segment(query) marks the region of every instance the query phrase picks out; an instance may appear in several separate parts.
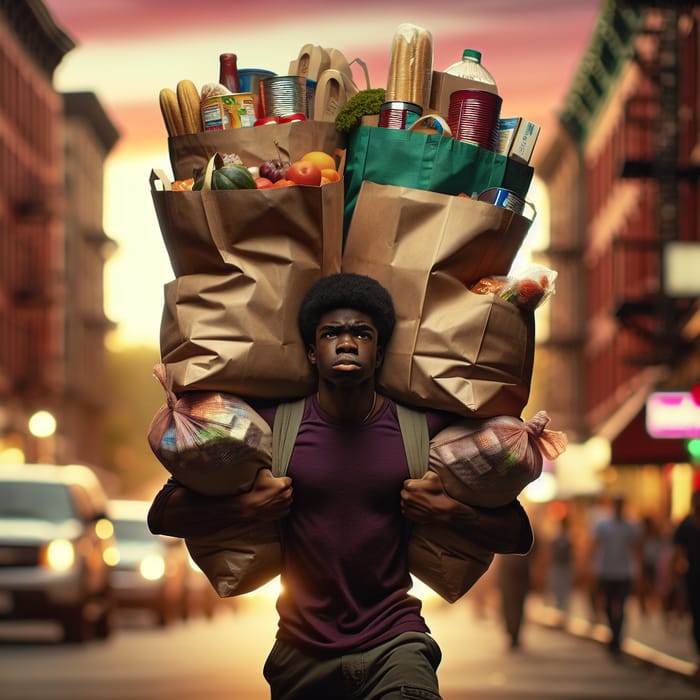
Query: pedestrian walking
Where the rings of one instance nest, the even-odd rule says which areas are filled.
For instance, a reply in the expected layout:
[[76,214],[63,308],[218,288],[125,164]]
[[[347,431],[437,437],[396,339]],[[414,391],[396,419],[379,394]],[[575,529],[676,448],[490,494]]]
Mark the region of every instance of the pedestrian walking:
[[498,556],[498,563],[497,578],[500,597],[500,608],[502,620],[507,637],[509,649],[516,652],[521,646],[521,635],[523,626],[526,600],[531,587],[531,561],[535,550],[531,549],[527,554],[504,554]]
[[574,552],[572,539],[570,533],[570,522],[569,517],[564,515],[559,522],[557,531],[549,542],[549,549],[548,588],[555,608],[563,614],[568,612],[570,596],[574,579]]
[[696,652],[698,656],[698,667],[695,674],[696,679],[700,678],[700,490],[695,490],[691,497],[690,513],[679,523],[673,534],[673,551],[670,576],[671,580],[678,580],[681,576],[685,583],[686,599],[691,618],[691,630]]
[[598,593],[601,599],[611,634],[608,646],[611,655],[615,657],[620,655],[627,600],[639,571],[641,558],[640,535],[637,525],[626,519],[624,511],[625,503],[624,495],[616,495],[613,499],[613,511],[610,516],[602,519],[595,525],[593,536],[592,566]]

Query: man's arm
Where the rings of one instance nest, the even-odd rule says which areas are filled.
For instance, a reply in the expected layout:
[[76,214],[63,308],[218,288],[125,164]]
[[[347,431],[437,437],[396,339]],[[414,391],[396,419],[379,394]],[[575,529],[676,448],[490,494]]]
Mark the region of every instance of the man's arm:
[[235,496],[205,496],[189,490],[171,478],[155,497],[148,514],[148,526],[152,533],[180,537],[207,535],[220,530],[238,521],[270,521],[283,518],[288,514],[292,500],[292,480],[288,477],[274,477],[270,469],[261,469],[257,474],[255,482],[248,492]]
[[419,523],[440,523],[465,531],[474,543],[492,552],[500,554],[526,554],[532,546],[534,537],[528,516],[517,499],[505,506],[495,508],[473,507],[451,498],[445,491],[439,477],[436,473],[429,471],[420,479],[409,479],[405,481],[401,494],[402,511],[405,517]]

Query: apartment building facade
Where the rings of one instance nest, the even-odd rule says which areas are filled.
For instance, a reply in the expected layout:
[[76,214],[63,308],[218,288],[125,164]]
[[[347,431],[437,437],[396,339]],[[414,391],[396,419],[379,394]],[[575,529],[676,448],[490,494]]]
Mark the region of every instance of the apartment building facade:
[[[53,87],[53,73],[62,59],[76,44],[55,22],[41,0],[1,0],[0,9],[0,275],[0,453],[23,454],[27,462],[42,458],[99,464],[102,459],[101,418],[104,411],[104,336],[110,326],[102,308],[104,262],[110,251],[102,225],[102,182],[104,161],[119,135],[93,95],[61,95]],[[56,432],[47,438],[37,437],[29,429],[29,418],[38,411],[46,411],[56,419]]]
[[[558,133],[537,164],[537,172],[547,185],[551,206],[550,242],[544,256],[559,273],[556,300],[551,309],[551,332],[545,348],[548,364],[544,393],[553,423],[567,431],[574,447],[583,447],[594,437],[609,444],[608,465],[596,465],[602,489],[625,491],[633,497],[638,510],[666,516],[687,505],[687,492],[697,477],[682,438],[657,438],[647,428],[647,402],[655,392],[687,392],[700,382],[700,308],[697,290],[673,288],[674,278],[684,271],[670,268],[670,249],[682,250],[681,260],[692,260],[700,245],[699,175],[700,171],[700,40],[700,10],[697,2],[659,2],[636,3],[611,0],[603,3],[591,43],[582,60],[559,117]],[[576,453],[586,462],[585,448]]]

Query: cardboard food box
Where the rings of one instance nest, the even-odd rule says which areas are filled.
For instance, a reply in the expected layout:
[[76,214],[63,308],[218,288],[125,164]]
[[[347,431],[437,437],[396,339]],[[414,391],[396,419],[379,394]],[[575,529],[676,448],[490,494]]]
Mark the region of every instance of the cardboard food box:
[[496,87],[482,83],[441,72],[433,71],[432,77],[430,101],[429,105],[431,113],[436,113],[446,119],[448,117],[451,94],[456,91],[470,89],[483,90],[489,92],[498,93]]

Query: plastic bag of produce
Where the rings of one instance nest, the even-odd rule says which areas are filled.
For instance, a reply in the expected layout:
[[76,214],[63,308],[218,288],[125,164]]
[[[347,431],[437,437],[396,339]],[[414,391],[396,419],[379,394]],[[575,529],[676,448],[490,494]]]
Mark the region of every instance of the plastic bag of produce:
[[540,411],[531,419],[525,422],[511,416],[500,416],[484,420],[467,419],[450,425],[435,436],[430,443],[430,469],[438,473],[448,494],[455,499],[473,506],[496,507],[505,505],[514,500],[525,486],[540,476],[544,458],[554,460],[566,449],[567,439],[565,433],[546,429],[550,419],[545,411]]
[[149,445],[163,466],[183,485],[204,495],[220,495],[240,493],[250,488],[259,469],[271,466],[271,428],[245,401],[227,393],[199,391],[187,392],[178,397],[172,390],[170,376],[163,364],[154,366],[154,376],[161,382],[166,394],[166,403],[159,408],[151,422],[148,432]]

